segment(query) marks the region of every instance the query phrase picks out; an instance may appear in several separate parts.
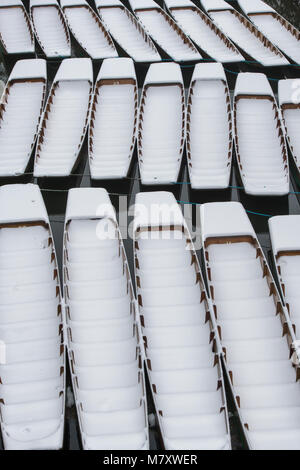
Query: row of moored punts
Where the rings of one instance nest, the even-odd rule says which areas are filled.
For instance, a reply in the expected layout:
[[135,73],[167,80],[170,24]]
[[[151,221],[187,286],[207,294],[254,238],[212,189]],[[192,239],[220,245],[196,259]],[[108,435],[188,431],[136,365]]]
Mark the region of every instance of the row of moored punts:
[[128,263],[115,212],[106,190],[97,188],[70,189],[68,196],[63,241],[63,292],[60,288],[59,273],[51,228],[40,190],[36,185],[4,185],[0,190],[0,234],[1,284],[0,321],[1,337],[6,346],[0,364],[1,394],[0,409],[2,436],[5,449],[60,449],[63,443],[65,399],[65,347],[69,361],[83,449],[149,449],[145,369],[147,373],[155,406],[163,447],[168,450],[191,449],[231,449],[231,443],[222,367],[224,363],[244,433],[250,449],[300,449],[300,406],[298,341],[299,337],[300,216],[277,216],[269,221],[278,289],[254,230],[242,205],[236,202],[210,203],[201,205],[202,251],[205,274],[204,278],[188,227],[172,193],[164,192],[138,193],[133,224],[135,297]]
[[118,0],[94,0],[94,9],[84,0],[60,0],[60,4],[55,0],[30,0],[29,16],[21,0],[5,0],[1,5],[0,32],[0,45],[6,55],[35,54],[35,37],[40,49],[47,59],[59,59],[71,56],[71,45],[70,32],[79,50],[95,60],[118,56],[118,52],[128,54],[136,62],[153,62],[162,60],[161,54],[173,60],[181,62],[196,62],[206,57],[225,63],[233,63],[251,60],[268,67],[286,66],[291,63],[299,64],[300,60],[298,42],[300,33],[289,23],[270,7],[260,0],[239,0],[239,4],[246,16],[244,16],[223,0],[201,0],[202,10],[190,0],[165,0],[165,11],[154,0],[129,0],[132,13]]

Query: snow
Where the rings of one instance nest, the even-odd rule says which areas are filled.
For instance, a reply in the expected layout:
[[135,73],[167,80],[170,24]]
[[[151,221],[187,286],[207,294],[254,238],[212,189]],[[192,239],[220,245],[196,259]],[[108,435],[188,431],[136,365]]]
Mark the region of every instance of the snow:
[[[298,417],[300,410],[300,402],[298,398],[298,385],[295,380],[295,370],[291,361],[287,338],[283,336],[283,322],[287,320],[277,315],[278,294],[272,298],[269,285],[273,280],[267,266],[267,277],[263,268],[267,265],[264,256],[257,257],[258,243],[243,206],[238,203],[213,203],[201,205],[201,221],[203,244],[205,248],[205,261],[211,295],[216,314],[227,370],[238,406],[239,412],[245,431],[251,449],[272,449],[275,445],[269,441],[269,433],[278,433],[277,437],[293,429],[296,434],[300,428]],[[250,236],[256,241],[255,246],[249,241],[222,242],[222,237]],[[299,442],[293,439],[288,443],[283,444],[290,449],[299,449]],[[212,237],[217,237],[208,246],[206,242]],[[228,230],[223,229],[228,222]],[[281,444],[276,441],[279,449]]]
[[279,117],[279,113],[275,99],[267,78],[264,74],[240,73],[236,82],[234,106],[234,116],[236,131],[236,147],[241,177],[247,194],[258,195],[285,195],[289,193],[289,172],[286,147]]
[[140,111],[138,141],[138,154],[141,177],[143,184],[168,184],[177,181],[182,158],[184,139],[184,89],[180,66],[173,63],[168,64],[163,63],[161,64],[151,64],[145,80],[142,94]]
[[148,434],[146,420],[146,400],[144,394],[143,374],[140,368],[137,353],[139,346],[135,323],[132,289],[125,253],[117,226],[115,212],[106,190],[95,188],[70,189],[67,206],[64,245],[64,263],[66,300],[69,335],[69,347],[74,389],[84,449],[144,449],[148,447]]
[[[285,127],[287,140],[297,167],[300,168],[300,140],[298,131],[300,122],[300,114],[299,99],[297,91],[297,80],[291,79],[290,80],[286,79],[287,80],[280,80],[278,87],[278,94],[279,102],[281,107],[281,111],[283,119],[283,123]],[[291,105],[287,106],[284,105]]]
[[207,16],[189,0],[167,0],[165,3],[169,10],[172,16],[187,35],[193,40],[195,44],[213,58],[222,62],[236,62],[245,60],[243,57],[238,51],[233,44],[211,20],[208,16]]
[[289,215],[287,216],[280,216],[272,217],[269,221],[269,227],[273,250],[276,256],[280,251],[295,251],[300,250],[300,240],[299,236],[300,228],[300,215]]
[[254,59],[265,66],[273,66],[286,65],[289,63],[277,48],[267,41],[261,33],[254,27],[252,23],[247,20],[235,10],[222,0],[213,0],[213,2],[205,0],[202,0],[202,4],[209,15],[218,25],[229,38],[237,45]]
[[[192,257],[196,257],[193,246],[189,241],[190,235],[183,231],[185,224],[182,213],[172,193],[154,192],[150,193],[139,193],[136,198],[134,225],[136,283],[139,307],[139,312],[143,319],[141,327],[144,340],[149,377],[164,443],[166,450],[183,448],[188,449],[213,448],[217,449],[230,448],[227,425],[226,412],[221,410],[224,405],[222,389],[218,392],[218,380],[223,384],[221,371],[217,365],[210,341],[212,324],[206,322],[207,305],[202,299],[204,285],[197,282],[197,271],[202,279],[198,265],[192,264]],[[152,238],[152,229],[157,228],[157,220],[147,213],[158,200],[165,208],[165,217],[160,217],[160,231],[156,231],[159,237]],[[170,229],[170,218],[166,215],[169,207],[169,215],[173,213],[172,224],[183,228],[174,230]],[[140,229],[147,230],[140,233]],[[185,271],[184,277],[181,270]]]
[[66,18],[68,25],[76,40],[92,59],[103,59],[109,57],[116,57],[118,54],[108,32],[105,29],[99,18],[85,0],[61,0],[61,7]]
[[130,0],[130,4],[135,14],[153,40],[175,61],[192,61],[201,59],[201,56],[193,44],[169,15],[168,15],[159,7],[157,3],[152,0],[145,0],[137,2]]
[[46,106],[47,112],[44,113],[40,127],[35,158],[34,174],[36,177],[51,176],[69,176],[76,163],[84,138],[87,128],[90,104],[92,95],[93,77],[92,63],[90,59],[65,59],[59,68],[54,80],[48,99]]
[[[132,59],[128,58],[118,58],[116,59],[105,59],[101,67],[96,84],[92,109],[93,109],[91,120],[89,136],[89,150],[91,177],[95,179],[114,178],[125,178],[128,172],[134,149],[136,130],[136,124],[138,108],[137,85],[134,65]],[[106,83],[101,81],[104,80],[109,80],[114,82]],[[132,79],[132,83],[128,83],[128,79]]]
[[159,53],[150,38],[136,19],[123,5],[120,1],[116,0],[105,1],[101,0],[96,0],[95,4],[98,10],[100,17],[105,24],[110,33],[125,51],[137,62],[153,62],[161,60]]
[[264,2],[260,0],[237,0],[239,5],[243,11],[247,14],[252,13],[271,12],[275,12],[275,10],[270,6]]
[[187,113],[186,131],[188,160],[188,166],[192,188],[196,189],[211,188],[226,188],[229,184],[233,144],[230,98],[225,72],[221,64],[196,64],[192,78],[188,101],[189,105]]
[[30,10],[32,22],[36,36],[45,54],[48,58],[56,57],[67,57],[71,55],[71,48],[68,28],[59,6],[56,0],[47,1],[35,0],[31,0],[30,5]]
[[7,54],[17,54],[28,53],[33,54],[35,49],[33,31],[32,33],[31,24],[24,6],[20,0],[6,0],[1,3],[0,28],[0,33],[1,41]]

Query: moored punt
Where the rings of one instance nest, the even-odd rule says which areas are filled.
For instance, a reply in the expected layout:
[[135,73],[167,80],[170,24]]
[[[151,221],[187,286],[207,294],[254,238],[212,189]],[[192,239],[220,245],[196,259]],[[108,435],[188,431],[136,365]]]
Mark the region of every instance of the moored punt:
[[119,0],[95,0],[95,4],[100,17],[103,22],[114,39],[125,52],[136,62],[143,63],[160,61],[161,58],[153,42],[140,23]]
[[163,63],[159,64],[151,64],[146,77],[141,98],[140,111],[138,129],[138,158],[142,184],[154,185],[161,184],[169,184],[177,181],[181,165],[184,143],[184,120],[185,106],[184,89],[181,71],[179,65],[174,63]]
[[260,0],[237,0],[242,10],[261,32],[287,56],[293,63],[300,64],[300,32],[291,24],[270,6]]
[[300,449],[300,403],[299,362],[291,359],[292,347],[295,338],[292,326],[286,314],[270,270],[253,228],[242,205],[236,202],[204,204],[200,207],[202,238],[207,279],[223,351],[226,368],[239,414],[250,449],[262,450]]
[[0,364],[0,418],[3,443],[6,450],[57,450],[62,448],[64,428],[65,386],[65,354],[59,277],[54,244],[48,217],[40,190],[37,185],[7,185],[0,188],[0,340],[1,345]]
[[70,37],[68,27],[57,0],[30,0],[30,14],[36,37],[45,57],[48,59],[60,59],[71,56],[71,48]]
[[141,332],[144,342],[144,349],[149,379],[164,447],[167,450],[195,449],[200,450],[229,450],[231,446],[222,372],[216,337],[215,324],[209,309],[205,287],[199,265],[190,234],[180,209],[172,193],[164,192],[150,192],[136,195],[134,226],[134,255],[136,284]]
[[297,80],[290,79],[288,80],[280,80],[278,86],[278,96],[284,127],[285,125],[286,136],[294,161],[297,170],[300,177],[300,135],[299,131],[300,127],[300,104],[299,89],[297,89]]
[[289,194],[289,172],[288,155],[278,107],[273,93],[267,78],[264,74],[240,73],[237,78],[234,96],[234,124],[237,161],[242,182],[246,193],[251,195],[270,196],[281,196]]
[[45,99],[47,81],[46,62],[41,59],[29,59],[18,61],[14,67],[3,92],[0,104],[0,177],[16,176],[24,173],[29,162],[36,139]]
[[274,44],[273,44],[246,18],[237,11],[228,3],[223,0],[201,0],[202,5],[208,14],[231,40],[235,43],[247,58],[254,60],[264,66],[272,67],[288,65],[288,61]]
[[126,256],[114,209],[105,190],[97,188],[82,188],[69,190],[66,214],[64,238],[64,283],[69,359],[78,414],[83,448],[87,450],[145,450],[149,448],[147,413],[144,376],[136,317],[135,300]]
[[233,136],[232,115],[230,101],[230,95],[224,70],[220,63],[196,64],[194,71],[189,92],[186,122],[186,140],[189,175],[192,189],[220,189],[229,187],[233,147]]
[[35,157],[34,174],[35,177],[58,177],[69,176],[75,168],[79,160],[80,151],[86,134],[89,118],[90,105],[92,100],[93,80],[93,73],[91,60],[87,58],[81,59],[66,59],[61,63],[51,88],[43,116],[40,126]]
[[85,0],[60,0],[61,7],[66,19],[71,32],[78,43],[85,52],[87,54],[93,59],[98,60],[110,57],[114,57],[118,56],[116,49],[110,35],[100,20],[98,16]]
[[190,0],[166,0],[165,3],[171,15],[183,30],[197,46],[209,56],[215,60],[224,63],[244,62],[244,58],[240,53],[235,46],[230,40],[214,22]]
[[300,292],[299,287],[300,283],[300,215],[289,215],[287,216],[279,216],[270,218],[268,222],[271,240],[274,263],[282,295],[292,322],[296,328],[295,332],[298,342],[300,338]]
[[129,3],[136,16],[142,24],[148,33],[159,47],[172,59],[179,62],[199,61],[202,57],[194,45],[174,20],[153,0],[129,0]]
[[2,0],[0,7],[0,45],[5,55],[18,55],[20,56],[29,54],[33,55],[35,51],[34,36],[29,17],[21,0]]
[[125,178],[128,173],[134,149],[136,136],[138,107],[138,95],[136,75],[132,58],[117,58],[113,59],[104,59],[96,82],[89,131],[89,158],[91,179],[116,179]]

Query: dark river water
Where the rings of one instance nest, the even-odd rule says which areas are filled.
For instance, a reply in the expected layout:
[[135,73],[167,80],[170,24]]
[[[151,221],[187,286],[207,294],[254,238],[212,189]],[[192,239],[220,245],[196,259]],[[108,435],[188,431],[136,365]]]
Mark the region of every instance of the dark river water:
[[[190,191],[188,182],[186,165],[184,165],[180,179],[181,183],[171,188],[178,200],[187,204],[182,205],[191,228],[194,232],[195,240],[199,240],[199,230],[197,230],[197,222],[199,218],[199,203],[214,201],[233,200],[242,202],[246,209],[255,213],[249,215],[266,255],[269,257],[270,247],[270,241],[268,231],[268,216],[283,214],[300,214],[300,195],[295,193],[300,191],[300,187],[292,173],[290,184],[290,196],[282,198],[263,198],[246,196],[242,190],[238,189],[240,185],[237,176],[237,167],[234,161],[231,182],[232,189],[224,191],[198,192]],[[87,157],[87,146],[86,141],[82,151],[82,162],[77,170],[76,175],[58,186],[54,183],[41,183],[44,198],[50,218],[55,240],[59,264],[61,264],[63,225],[67,198],[67,192],[70,187],[86,187],[91,186]],[[128,257],[132,270],[132,241],[127,232],[127,227],[132,218],[127,216],[127,208],[133,205],[136,193],[144,189],[140,187],[137,163],[137,157],[135,152],[134,163],[129,180],[125,183],[119,184],[109,184],[105,187],[111,194],[112,201],[117,211]],[[81,449],[76,413],[70,380],[69,372],[68,370],[67,385],[67,398],[65,438],[64,449]],[[269,4],[275,8],[284,16],[300,29],[300,2],[296,0],[266,0]],[[236,412],[229,391],[228,392],[231,431],[232,431],[233,449],[246,449]],[[289,71],[279,70],[270,72],[269,79],[276,94],[278,78],[291,77],[300,77],[300,70],[290,67]],[[10,71],[10,67],[0,58],[0,80],[5,82]],[[229,70],[226,71],[231,93],[234,88],[237,71]],[[160,448],[155,426],[150,431],[152,449]],[[193,69],[183,68],[185,82],[188,83]],[[140,84],[146,71],[140,68],[137,72]],[[49,65],[49,73],[53,76],[58,64]],[[153,405],[149,399],[149,413],[154,413]],[[243,70],[256,71],[249,65],[243,66]],[[33,176],[27,175],[26,182],[33,182]],[[123,195],[119,209],[119,194]],[[0,181],[0,184],[6,184],[6,181]],[[10,179],[9,183],[18,182]],[[24,182],[23,177],[19,182]]]

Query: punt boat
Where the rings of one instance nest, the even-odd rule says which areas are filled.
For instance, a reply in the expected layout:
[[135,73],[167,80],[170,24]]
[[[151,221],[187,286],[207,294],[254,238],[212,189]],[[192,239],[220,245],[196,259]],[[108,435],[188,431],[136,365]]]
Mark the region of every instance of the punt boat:
[[138,128],[138,155],[140,172],[142,184],[151,185],[163,184],[167,185],[177,181],[181,164],[184,145],[184,136],[185,132],[184,125],[185,105],[184,88],[180,65],[173,63],[158,63],[150,65],[144,84],[141,98]]
[[8,185],[0,187],[0,341],[1,345],[0,364],[0,419],[3,443],[6,450],[60,450],[63,444],[65,397],[65,355],[59,274],[51,229],[47,213],[40,190],[37,185]]
[[0,6],[0,46],[5,55],[23,56],[24,55],[34,55],[35,51],[34,35],[29,17],[21,0],[2,0]]
[[35,177],[65,177],[70,175],[77,165],[79,161],[80,151],[83,144],[89,121],[89,114],[92,97],[93,85],[93,72],[91,59],[86,58],[80,59],[64,59],[61,64],[55,77],[47,102],[40,125],[39,133],[35,157],[34,174]]
[[300,449],[300,375],[299,362],[291,359],[295,336],[267,262],[256,235],[242,204],[235,202],[203,204],[200,209],[203,252],[210,297],[218,328],[227,373],[246,438],[250,449],[255,450],[269,450]]
[[260,0],[237,0],[240,7],[245,14],[265,36],[283,52],[293,63],[300,64],[300,32],[290,23],[275,10],[264,2]]
[[64,236],[63,271],[69,358],[83,447],[86,450],[145,450],[149,448],[146,394],[142,359],[136,317],[136,304],[127,260],[115,213],[107,192],[100,188],[80,188],[70,190],[68,196]]
[[211,19],[190,0],[165,0],[165,3],[170,13],[177,23],[196,45],[203,52],[214,60],[224,63],[234,63],[244,61],[244,58],[231,41]]
[[173,194],[168,192],[137,193],[136,199],[134,223],[133,221],[135,274],[141,334],[143,338],[145,359],[164,449],[169,450],[229,450],[231,446],[225,394],[214,320],[208,305],[206,292],[196,253],[186,224],[179,206]]
[[147,32],[158,46],[174,61],[183,62],[198,61],[202,58],[194,45],[174,20],[153,0],[129,0],[129,3],[135,15],[142,24]]
[[287,307],[291,321],[295,327],[296,338],[299,342],[300,336],[300,293],[299,289],[300,271],[300,215],[289,215],[287,216],[278,216],[270,218],[268,222],[272,246],[273,259],[282,295]]
[[202,63],[195,66],[189,91],[186,121],[186,142],[189,174],[192,189],[219,189],[228,188],[230,179],[233,147],[233,135],[232,116],[230,100],[230,94],[225,73],[221,63]]
[[300,120],[300,105],[299,82],[298,80],[289,79],[285,80],[280,80],[278,86],[278,97],[282,118],[285,129],[287,141],[291,152],[298,175],[300,178],[300,136],[299,132]]
[[61,59],[71,56],[71,47],[69,31],[63,14],[57,0],[30,0],[30,15],[35,34],[44,56],[48,59]]
[[201,4],[207,13],[237,46],[243,53],[247,59],[253,60],[264,66],[271,67],[289,65],[288,61],[274,44],[269,41],[249,20],[237,11],[228,3],[223,0],[201,0]]
[[0,177],[16,176],[24,173],[28,165],[38,133],[38,128],[42,113],[45,99],[47,81],[46,62],[42,59],[29,59],[18,61],[14,67],[6,85],[0,103],[0,120],[1,124],[0,129]]
[[118,0],[95,0],[95,4],[101,20],[105,25],[111,35],[123,51],[136,62],[143,63],[160,61],[161,58],[153,42],[141,24],[131,12]]
[[267,77],[263,74],[257,73],[240,73],[237,78],[234,94],[234,122],[236,154],[240,175],[246,194],[265,196],[282,196],[289,194],[289,167],[287,149],[279,111],[276,101]]
[[89,151],[90,173],[92,179],[116,179],[125,178],[128,174],[134,150],[136,137],[138,106],[138,93],[136,76],[133,61],[129,58],[117,58],[113,59],[105,59],[99,72],[95,87],[89,130]]
[[93,59],[98,60],[110,57],[114,57],[118,56],[115,46],[110,35],[101,21],[98,16],[85,0],[60,0],[60,4],[63,12],[67,20],[68,25],[71,32],[77,42],[86,54]]

